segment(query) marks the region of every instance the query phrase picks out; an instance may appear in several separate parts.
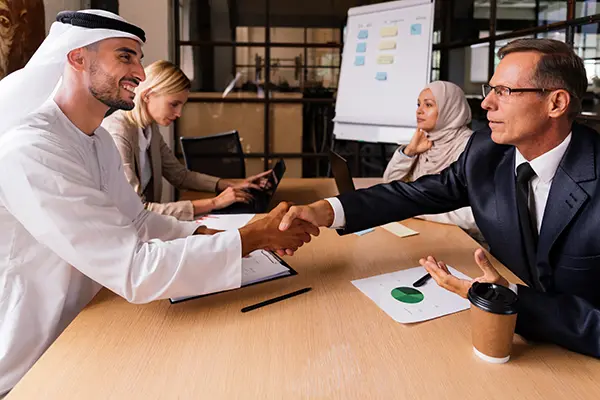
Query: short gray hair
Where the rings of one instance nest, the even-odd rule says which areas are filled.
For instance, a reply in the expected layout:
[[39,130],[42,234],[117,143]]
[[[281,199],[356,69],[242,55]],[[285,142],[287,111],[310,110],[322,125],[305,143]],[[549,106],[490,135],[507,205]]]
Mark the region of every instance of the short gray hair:
[[555,89],[564,89],[571,95],[568,117],[573,120],[582,110],[582,99],[586,92],[588,84],[586,72],[582,59],[576,55],[572,48],[564,42],[550,39],[517,39],[504,46],[497,52],[500,59],[511,53],[524,52],[537,52],[542,54],[532,78],[532,83],[540,88]]

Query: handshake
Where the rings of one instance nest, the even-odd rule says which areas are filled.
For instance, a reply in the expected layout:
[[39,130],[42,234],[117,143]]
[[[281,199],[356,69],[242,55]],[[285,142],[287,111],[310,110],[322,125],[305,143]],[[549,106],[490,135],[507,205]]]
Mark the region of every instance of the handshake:
[[[253,251],[260,249],[275,251],[280,255],[293,255],[296,250],[304,244],[311,241],[311,236],[319,236],[319,226],[329,226],[327,218],[317,218],[317,214],[310,208],[314,205],[306,206],[291,206],[287,203],[282,202],[268,214],[264,217],[239,229],[242,243],[242,255],[245,256]],[[333,220],[333,211],[327,202],[322,209],[329,208],[332,222]],[[312,203],[317,205],[322,202]],[[325,215],[327,213],[319,213]]]
[[[239,229],[242,246],[242,257],[256,250],[262,249],[276,252],[280,255],[293,255],[296,250],[304,244],[311,241],[311,236],[319,236],[319,227],[328,227],[332,225],[334,218],[334,212],[328,201],[322,200],[306,206],[290,206],[287,202],[282,202],[266,216]],[[220,231],[201,226],[196,230],[195,234],[204,235],[212,235]]]

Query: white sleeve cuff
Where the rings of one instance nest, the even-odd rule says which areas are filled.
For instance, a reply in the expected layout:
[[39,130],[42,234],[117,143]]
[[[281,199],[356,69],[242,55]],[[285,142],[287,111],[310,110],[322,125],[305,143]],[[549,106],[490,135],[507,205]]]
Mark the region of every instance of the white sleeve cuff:
[[405,158],[412,159],[416,156],[409,156],[405,154],[403,150],[406,148],[406,145],[402,145],[397,149],[397,153],[401,156]]
[[334,219],[332,225],[328,228],[336,229],[345,228],[345,216],[343,207],[340,201],[337,197],[332,197],[324,199],[329,202],[334,212]]
[[517,285],[513,283],[509,283],[509,289],[510,289],[516,294],[518,294],[518,289]]

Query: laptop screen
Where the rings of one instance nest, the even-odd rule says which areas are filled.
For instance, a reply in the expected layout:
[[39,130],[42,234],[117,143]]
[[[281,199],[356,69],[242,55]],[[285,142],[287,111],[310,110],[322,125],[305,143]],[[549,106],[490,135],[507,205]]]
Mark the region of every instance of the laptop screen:
[[269,195],[269,197],[273,195],[276,189],[280,182],[283,177],[286,170],[286,166],[284,160],[280,159],[273,168],[273,173],[269,176],[270,188],[264,192]]
[[286,170],[286,166],[284,160],[280,159],[276,164],[273,169],[273,174],[275,181],[275,186],[278,185],[282,178]]
[[346,160],[338,154],[330,150],[329,154],[329,158],[331,165],[332,171],[339,193],[342,194],[354,191],[355,187],[353,182],[351,173],[350,168]]
[[269,181],[271,184],[270,188],[261,193],[255,193],[259,204],[259,212],[266,212],[268,207],[270,204],[273,196],[286,171],[286,166],[284,160],[280,159],[273,168],[273,173],[269,177]]

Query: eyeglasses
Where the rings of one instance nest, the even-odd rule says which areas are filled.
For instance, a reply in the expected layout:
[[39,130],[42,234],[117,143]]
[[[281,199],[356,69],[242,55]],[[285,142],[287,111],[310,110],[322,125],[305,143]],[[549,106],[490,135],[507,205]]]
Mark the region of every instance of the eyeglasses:
[[531,88],[510,88],[506,86],[500,85],[496,86],[492,86],[488,84],[482,84],[482,93],[484,97],[487,97],[492,90],[494,91],[495,95],[501,98],[507,98],[511,93],[530,92],[546,93],[551,92],[558,89]]

